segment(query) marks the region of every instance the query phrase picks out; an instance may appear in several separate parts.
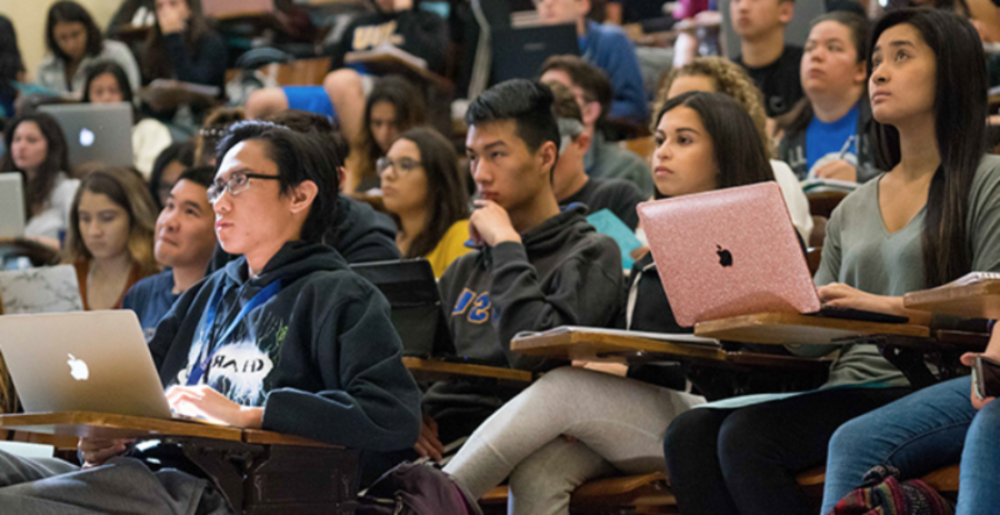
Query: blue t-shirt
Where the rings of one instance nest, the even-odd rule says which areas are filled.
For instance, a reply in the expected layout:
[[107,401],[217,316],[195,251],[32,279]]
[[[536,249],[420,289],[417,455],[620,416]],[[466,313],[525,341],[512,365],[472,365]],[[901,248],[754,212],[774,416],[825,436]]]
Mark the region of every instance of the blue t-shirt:
[[127,292],[122,304],[122,308],[133,310],[137,315],[147,341],[150,341],[159,323],[170,310],[175,302],[180,296],[172,293],[174,286],[174,280],[172,270],[168,269],[160,273],[143,279],[138,282]]
[[609,114],[613,117],[629,119],[644,125],[648,120],[646,93],[638,60],[634,46],[620,27],[600,24],[593,21],[587,21],[587,34],[578,38],[582,57],[592,65],[601,69],[605,72],[613,87],[613,99]]
[[848,140],[854,135],[854,138],[847,149],[847,153],[854,155],[856,163],[857,147],[856,137],[859,115],[859,108],[856,104],[849,112],[840,119],[831,123],[822,122],[814,115],[806,131],[806,149],[807,169],[812,170],[814,164],[828,154],[840,154]]

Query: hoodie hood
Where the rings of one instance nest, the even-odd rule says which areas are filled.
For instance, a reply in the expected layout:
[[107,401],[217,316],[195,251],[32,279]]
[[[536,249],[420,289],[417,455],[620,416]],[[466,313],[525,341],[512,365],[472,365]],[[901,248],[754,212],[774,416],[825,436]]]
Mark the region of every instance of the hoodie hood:
[[246,257],[242,256],[226,265],[223,270],[226,280],[225,286],[239,286],[246,283],[255,288],[264,288],[277,279],[288,285],[303,276],[320,271],[329,271],[348,270],[348,265],[340,253],[331,247],[321,244],[298,241],[285,243],[266,265],[258,276],[248,281],[248,269]]

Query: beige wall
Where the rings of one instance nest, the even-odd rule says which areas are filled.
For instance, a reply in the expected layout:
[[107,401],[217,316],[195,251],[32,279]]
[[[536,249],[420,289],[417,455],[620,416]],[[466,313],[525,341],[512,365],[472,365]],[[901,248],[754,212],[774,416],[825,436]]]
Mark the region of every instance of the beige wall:
[[[48,8],[58,0],[0,0],[0,14],[6,15],[12,20],[18,35],[19,44],[29,76],[33,79],[39,64],[46,53],[44,38],[45,21]],[[106,29],[107,24],[117,8],[121,4],[121,0],[76,0],[91,13],[102,32]]]

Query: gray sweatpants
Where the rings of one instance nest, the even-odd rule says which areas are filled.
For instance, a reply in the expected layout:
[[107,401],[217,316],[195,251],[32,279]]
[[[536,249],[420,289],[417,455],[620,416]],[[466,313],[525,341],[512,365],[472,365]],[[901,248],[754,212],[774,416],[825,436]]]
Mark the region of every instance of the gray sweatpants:
[[619,473],[642,474],[665,470],[662,442],[668,425],[675,417],[694,406],[705,402],[702,397],[658,387],[630,379],[567,366],[550,372],[502,407],[480,426],[444,470],[451,475],[478,498],[510,476],[509,513],[531,515],[565,515],[569,513],[569,496],[575,488],[588,480]]
[[131,458],[117,457],[101,466],[83,470],[72,464],[53,458],[23,458],[0,450],[0,514],[35,515],[93,515],[116,514],[167,515],[226,515],[231,513],[221,496],[212,489],[208,489],[209,482],[173,469],[167,469],[154,473],[140,461]]

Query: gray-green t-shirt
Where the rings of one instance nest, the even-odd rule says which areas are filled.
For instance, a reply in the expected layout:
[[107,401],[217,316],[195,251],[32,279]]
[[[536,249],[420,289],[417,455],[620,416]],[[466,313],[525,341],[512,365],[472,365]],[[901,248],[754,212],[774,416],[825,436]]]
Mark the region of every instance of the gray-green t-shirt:
[[[926,288],[922,258],[921,234],[926,214],[924,208],[904,227],[891,234],[885,228],[878,202],[881,174],[846,197],[833,213],[827,226],[820,267],[813,282],[818,286],[839,282],[869,293],[897,297],[906,293]],[[989,155],[982,158],[971,187],[967,222],[969,246],[972,250],[972,271],[1000,271],[1000,157]],[[855,345],[844,347],[832,367],[826,387],[856,384],[908,385],[907,381],[900,371],[879,355],[875,345]],[[802,348],[798,350],[813,353],[822,350]]]

